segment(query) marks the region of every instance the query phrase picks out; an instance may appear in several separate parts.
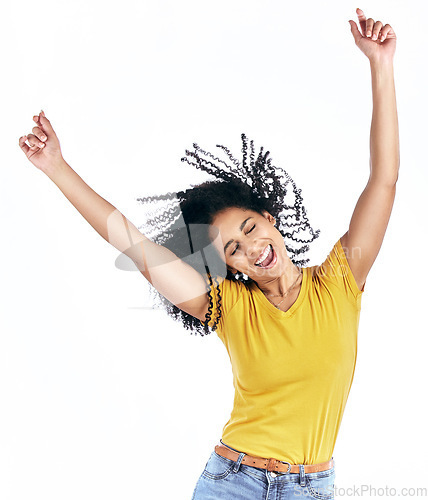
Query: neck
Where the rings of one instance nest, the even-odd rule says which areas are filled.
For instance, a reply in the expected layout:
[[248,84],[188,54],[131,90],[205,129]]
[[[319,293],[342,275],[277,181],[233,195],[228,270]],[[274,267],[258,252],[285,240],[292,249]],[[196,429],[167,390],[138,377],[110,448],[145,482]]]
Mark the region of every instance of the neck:
[[[258,287],[266,294],[272,294],[276,295],[285,294],[288,290],[290,295],[294,289],[298,289],[299,285],[301,281],[302,272],[300,268],[292,264],[281,276],[265,281],[262,283],[257,283]],[[295,284],[292,290],[289,289]]]

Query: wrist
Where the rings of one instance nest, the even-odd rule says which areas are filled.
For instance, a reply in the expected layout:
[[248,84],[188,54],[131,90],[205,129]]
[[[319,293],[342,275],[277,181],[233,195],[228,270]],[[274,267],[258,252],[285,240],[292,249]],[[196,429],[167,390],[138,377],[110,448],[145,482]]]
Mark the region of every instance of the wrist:
[[371,73],[372,88],[375,93],[379,90],[383,91],[386,86],[394,85],[394,74],[393,65],[392,61],[376,61],[370,61]]
[[370,66],[373,72],[374,71],[389,71],[393,70],[393,60],[391,59],[386,60],[380,59],[371,59],[370,62]]
[[49,165],[44,171],[44,172],[53,182],[57,184],[59,179],[63,174],[65,172],[69,169],[71,168],[62,157],[60,159],[56,160],[49,164]]

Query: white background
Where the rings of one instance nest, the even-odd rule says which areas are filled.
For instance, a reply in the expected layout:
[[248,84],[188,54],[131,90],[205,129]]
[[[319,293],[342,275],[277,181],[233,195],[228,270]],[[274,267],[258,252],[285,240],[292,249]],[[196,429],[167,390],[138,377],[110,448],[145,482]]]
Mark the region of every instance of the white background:
[[207,178],[179,159],[194,142],[213,152],[221,152],[215,144],[227,145],[239,158],[242,132],[270,151],[274,164],[284,167],[300,188],[311,226],[322,231],[307,255],[312,266],[322,262],[346,228],[369,173],[369,141],[372,107],[369,59],[355,46],[348,19],[357,21],[356,8],[361,7],[368,17],[393,25],[398,39],[394,62],[400,133],[401,167],[394,208],[381,251],[370,272],[362,299],[357,368],[335,449],[337,488],[426,487],[427,352],[426,233],[427,3],[420,2],[376,1],[360,5],[350,1],[304,2],[238,0],[196,1],[32,1],[24,0],[2,6],[2,106],[1,135],[4,154],[1,171],[2,283],[0,354],[0,496],[2,500],[135,499],[158,498],[190,499],[198,478],[229,417],[233,400],[232,373],[225,348],[217,336],[195,337],[160,310],[152,310],[147,282],[138,271],[121,271],[114,264],[119,253],[94,231],[51,181],[28,161],[18,145],[19,136],[31,133],[33,115],[43,109],[58,134],[65,159],[88,184],[138,226],[143,222],[137,197],[183,188]]

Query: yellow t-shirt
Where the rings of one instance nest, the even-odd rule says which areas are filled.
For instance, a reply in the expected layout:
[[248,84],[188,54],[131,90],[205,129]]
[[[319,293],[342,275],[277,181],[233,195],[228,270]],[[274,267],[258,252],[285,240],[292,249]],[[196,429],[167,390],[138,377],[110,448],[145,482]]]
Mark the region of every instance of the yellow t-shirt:
[[[363,289],[359,290],[339,239],[322,265],[303,268],[302,284],[297,300],[286,312],[280,311],[271,304],[255,283],[249,285],[225,279],[219,284],[222,300],[222,315],[217,328],[217,334],[224,344],[231,360],[235,393],[233,407],[230,418],[223,428],[222,441],[227,445],[250,455],[287,461],[291,464],[312,464],[326,461],[331,458],[353,378],[357,353],[357,336]],[[214,299],[213,313],[217,307]]]

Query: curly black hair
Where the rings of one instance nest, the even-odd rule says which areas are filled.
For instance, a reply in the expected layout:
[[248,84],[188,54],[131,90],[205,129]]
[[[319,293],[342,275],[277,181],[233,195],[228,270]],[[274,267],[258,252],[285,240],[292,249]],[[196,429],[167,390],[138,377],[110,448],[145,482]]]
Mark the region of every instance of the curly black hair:
[[[216,145],[226,153],[230,164],[200,148],[195,142],[193,146],[195,151],[186,150],[186,155],[181,160],[214,176],[215,180],[207,181],[183,191],[166,193],[162,195],[137,198],[136,201],[155,207],[155,213],[138,228],[145,228],[144,234],[156,243],[164,246],[199,272],[206,281],[210,304],[204,323],[182,310],[169,301],[153,287],[149,288],[173,319],[181,322],[185,328],[202,336],[216,330],[221,314],[221,295],[218,281],[219,277],[248,284],[253,280],[242,273],[233,274],[228,268],[225,274],[225,266],[219,255],[210,254],[208,267],[206,254],[211,242],[208,235],[208,228],[218,213],[230,207],[234,207],[252,210],[263,215],[263,211],[269,212],[277,221],[277,228],[283,237],[291,262],[303,268],[310,259],[302,259],[302,254],[308,251],[310,242],[319,237],[320,229],[314,231],[308,222],[305,208],[302,204],[301,189],[297,189],[294,182],[285,170],[272,165],[269,151],[263,152],[262,146],[256,159],[253,140],[249,141],[244,133],[241,133],[243,158],[242,162],[236,160],[226,146]],[[212,290],[215,290],[218,307],[214,323],[210,326],[213,305]],[[298,235],[306,230],[310,233],[307,240],[301,239]],[[295,196],[290,205],[286,203],[286,199],[290,194]],[[287,242],[303,243],[300,247],[292,246]],[[292,187],[292,194],[288,188],[289,183]],[[248,159],[248,143],[250,148]],[[162,201],[167,205],[162,207]]]

